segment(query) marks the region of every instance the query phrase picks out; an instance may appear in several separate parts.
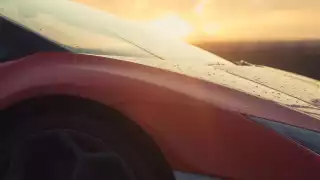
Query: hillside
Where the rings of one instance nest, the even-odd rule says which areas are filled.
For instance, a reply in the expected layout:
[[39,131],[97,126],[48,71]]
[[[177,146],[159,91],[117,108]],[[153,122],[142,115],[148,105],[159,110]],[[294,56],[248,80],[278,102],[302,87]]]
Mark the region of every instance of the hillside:
[[217,42],[195,43],[193,44],[195,45],[231,61],[237,61],[244,60],[250,63],[268,66],[277,68],[310,77],[315,79],[320,80],[320,41],[313,40],[315,41],[285,41],[263,42]]

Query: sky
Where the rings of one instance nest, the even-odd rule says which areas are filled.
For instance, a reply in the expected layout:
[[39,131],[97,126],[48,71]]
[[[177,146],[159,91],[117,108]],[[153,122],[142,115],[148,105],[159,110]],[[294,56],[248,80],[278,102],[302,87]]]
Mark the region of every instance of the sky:
[[140,21],[144,22],[158,30],[169,34],[173,37],[184,39],[190,41],[263,41],[286,40],[320,39],[320,4],[320,0],[75,0],[77,1],[104,10],[121,17],[135,21]]

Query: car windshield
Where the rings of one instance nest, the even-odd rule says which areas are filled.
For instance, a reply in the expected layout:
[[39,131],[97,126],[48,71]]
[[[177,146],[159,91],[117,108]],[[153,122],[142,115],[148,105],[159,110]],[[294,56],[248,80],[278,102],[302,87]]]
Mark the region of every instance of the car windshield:
[[161,34],[156,34],[147,28],[139,27],[140,24],[123,20],[107,13],[76,2],[63,0],[48,0],[44,1],[34,0],[27,1],[19,0],[2,0],[0,3],[0,13],[11,20],[64,47],[78,53],[84,53],[102,55],[122,56],[164,59],[168,60],[172,59],[179,60],[186,62],[190,61],[195,62],[226,64],[231,64],[231,63],[215,55],[205,51],[182,42],[170,39]]

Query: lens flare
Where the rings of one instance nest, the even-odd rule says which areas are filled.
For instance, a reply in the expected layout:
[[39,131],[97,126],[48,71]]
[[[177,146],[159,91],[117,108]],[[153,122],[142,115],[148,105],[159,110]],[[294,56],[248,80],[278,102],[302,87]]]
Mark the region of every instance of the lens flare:
[[170,15],[166,15],[161,18],[149,22],[149,26],[154,30],[168,37],[172,38],[176,38],[181,39],[185,38],[193,32],[193,28],[189,23],[178,16],[179,15],[173,14],[168,14]]
[[200,0],[196,5],[194,8],[194,12],[198,15],[203,15],[204,13],[205,8],[209,1],[210,0]]

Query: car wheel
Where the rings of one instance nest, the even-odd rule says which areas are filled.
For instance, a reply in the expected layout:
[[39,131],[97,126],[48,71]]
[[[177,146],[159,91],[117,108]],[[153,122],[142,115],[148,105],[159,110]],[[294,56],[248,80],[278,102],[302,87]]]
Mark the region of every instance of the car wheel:
[[40,179],[53,180],[78,180],[93,179],[98,180],[102,179],[115,180],[174,180],[172,171],[163,157],[159,149],[152,140],[142,131],[140,127],[121,116],[117,115],[103,116],[80,112],[63,112],[51,110],[49,112],[22,116],[11,123],[11,129],[7,139],[8,144],[7,153],[7,167],[5,179],[10,180],[36,180]]

